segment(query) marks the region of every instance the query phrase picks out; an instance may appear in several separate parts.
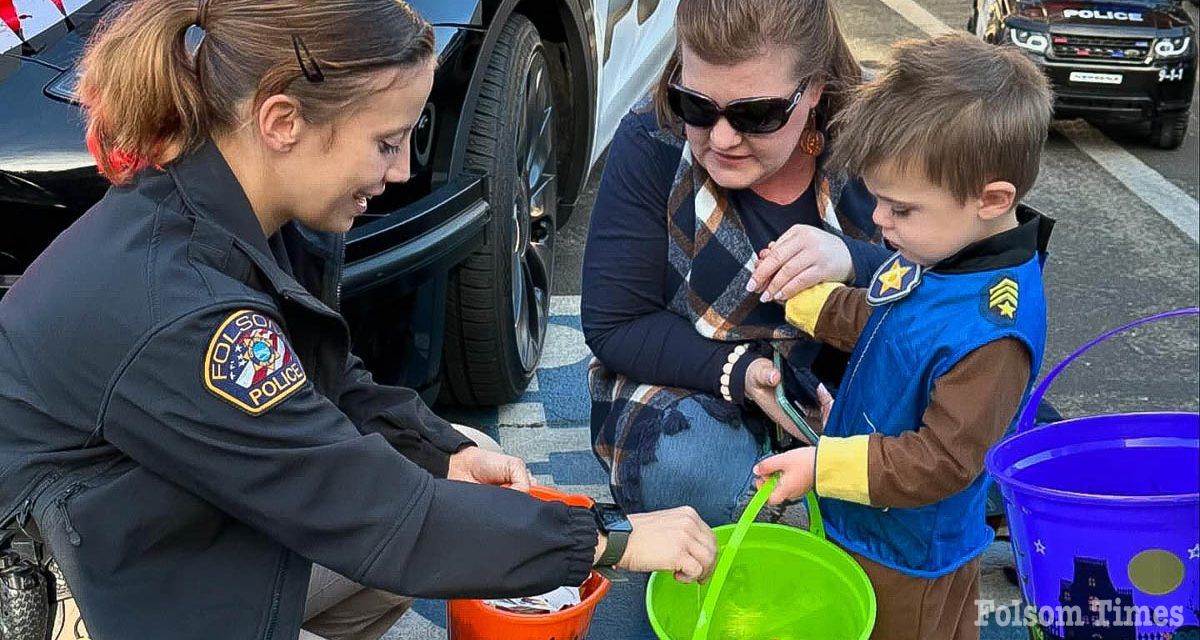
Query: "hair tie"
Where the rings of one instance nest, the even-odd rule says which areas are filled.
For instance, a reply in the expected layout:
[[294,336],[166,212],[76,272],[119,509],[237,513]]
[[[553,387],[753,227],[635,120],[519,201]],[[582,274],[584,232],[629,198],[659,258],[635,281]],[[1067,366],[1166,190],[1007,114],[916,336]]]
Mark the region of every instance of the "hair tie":
[[209,4],[208,0],[198,0],[196,19],[194,23],[188,26],[184,34],[184,48],[188,58],[194,65],[199,48],[208,34],[205,25],[207,21],[208,6]]
[[199,48],[208,34],[205,29],[198,24],[192,24],[186,30],[184,36],[184,47],[188,59],[194,62]]

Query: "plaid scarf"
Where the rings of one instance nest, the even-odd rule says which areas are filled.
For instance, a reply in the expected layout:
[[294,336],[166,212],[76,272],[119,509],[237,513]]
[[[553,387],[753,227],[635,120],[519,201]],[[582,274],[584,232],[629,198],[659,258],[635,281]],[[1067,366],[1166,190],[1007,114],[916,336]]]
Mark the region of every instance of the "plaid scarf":
[[[695,160],[685,140],[666,128],[655,135],[681,148],[681,156],[667,204],[668,261],[680,284],[671,297],[667,308],[690,321],[698,334],[712,340],[733,343],[756,342],[760,351],[778,350],[790,364],[795,349],[812,349],[812,341],[786,322],[778,305],[760,303],[758,295],[745,291],[758,257],[736,209],[724,189],[715,183]],[[594,452],[609,472],[613,493],[628,510],[638,507],[642,496],[639,484],[641,464],[653,461],[659,435],[678,433],[689,426],[672,408],[685,398],[693,398],[713,417],[724,422],[751,424],[742,408],[713,395],[711,391],[642,384],[608,370],[594,357],[589,367],[589,385],[592,402],[592,431]],[[836,205],[846,178],[824,174],[819,157],[816,178],[818,207],[825,230],[862,238],[867,236],[839,212]],[[806,366],[790,368],[803,385],[815,390],[817,381]]]

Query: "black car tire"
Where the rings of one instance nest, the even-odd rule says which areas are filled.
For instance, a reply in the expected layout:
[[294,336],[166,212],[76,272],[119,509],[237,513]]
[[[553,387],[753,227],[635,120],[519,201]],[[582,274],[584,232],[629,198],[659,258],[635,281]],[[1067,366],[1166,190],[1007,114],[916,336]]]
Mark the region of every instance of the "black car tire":
[[490,201],[492,216],[484,244],[451,274],[449,284],[441,401],[470,406],[503,404],[517,398],[529,384],[545,343],[553,271],[556,201],[553,85],[539,32],[528,18],[515,13],[503,26],[487,66],[466,149],[465,170],[490,175]]
[[1189,111],[1171,113],[1152,122],[1150,137],[1152,144],[1161,149],[1175,149],[1181,146],[1186,136],[1189,122]]

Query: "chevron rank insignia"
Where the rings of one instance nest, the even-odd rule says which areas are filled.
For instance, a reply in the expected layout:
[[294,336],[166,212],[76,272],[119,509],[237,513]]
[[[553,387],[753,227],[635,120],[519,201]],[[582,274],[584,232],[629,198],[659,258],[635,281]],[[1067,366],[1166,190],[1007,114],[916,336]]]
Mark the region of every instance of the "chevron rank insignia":
[[1015,322],[1019,301],[1019,287],[1017,281],[1006,275],[1000,277],[989,286],[985,294],[986,306],[986,314],[989,319],[997,324],[1010,325]]
[[922,270],[921,266],[905,258],[898,252],[886,260],[874,275],[868,292],[867,301],[871,306],[879,306],[902,298],[906,296],[917,287],[921,280]]

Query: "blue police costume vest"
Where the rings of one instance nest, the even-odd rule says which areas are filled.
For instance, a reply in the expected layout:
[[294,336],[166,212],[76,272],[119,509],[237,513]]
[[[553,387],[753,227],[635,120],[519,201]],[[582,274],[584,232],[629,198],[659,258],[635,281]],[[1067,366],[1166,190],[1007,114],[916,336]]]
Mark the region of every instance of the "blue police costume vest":
[[[897,254],[886,261],[876,274],[867,300],[876,307],[860,336],[824,435],[839,437],[876,433],[894,436],[919,428],[936,381],[969,353],[985,344],[1007,337],[1016,338],[1029,349],[1033,370],[1025,390],[1024,404],[1043,357],[1045,338],[1045,302],[1039,257],[1036,251],[1031,259],[1015,266],[962,273],[927,271]],[[823,497],[820,502],[828,534],[842,546],[900,572],[921,578],[935,578],[959,568],[983,551],[995,535],[983,518],[989,477],[983,473],[969,487],[947,499],[918,508],[880,508]]]

